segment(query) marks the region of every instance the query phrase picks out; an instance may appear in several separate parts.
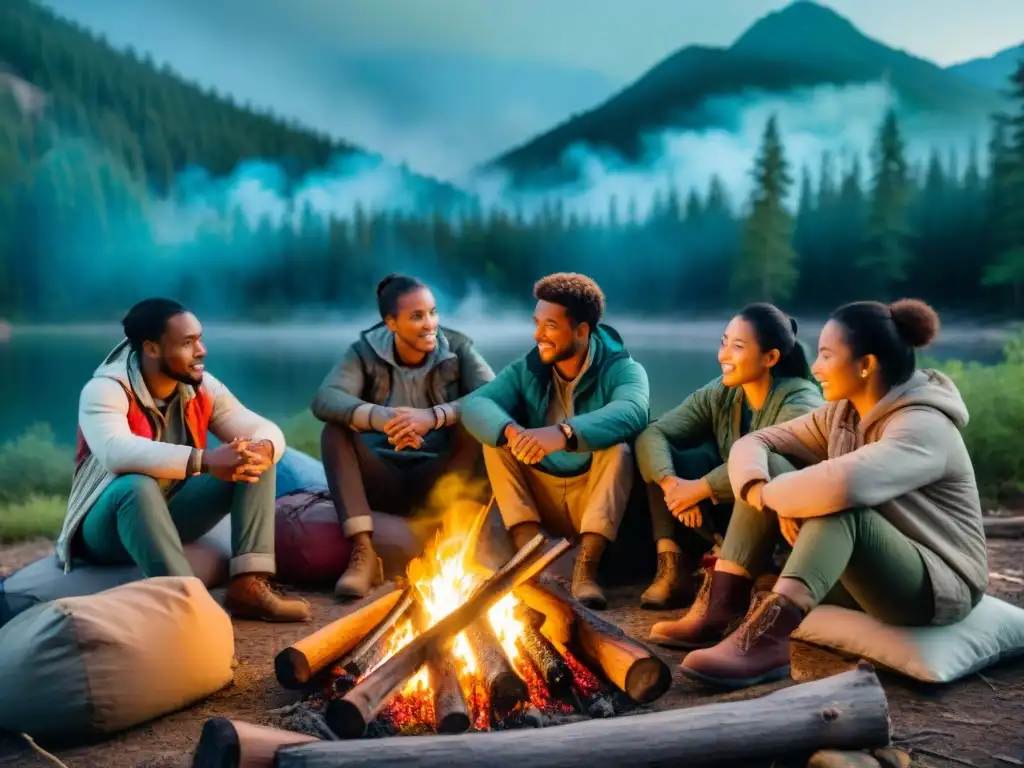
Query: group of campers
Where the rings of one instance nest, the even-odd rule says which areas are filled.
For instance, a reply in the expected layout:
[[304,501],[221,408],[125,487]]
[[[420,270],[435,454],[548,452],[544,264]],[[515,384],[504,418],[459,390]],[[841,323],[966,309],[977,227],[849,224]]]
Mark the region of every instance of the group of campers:
[[[596,282],[580,274],[559,272],[535,283],[534,347],[495,375],[469,337],[441,326],[432,291],[413,276],[389,275],[376,289],[381,322],[361,334],[327,376],[311,404],[322,429],[322,457],[328,488],[352,554],[334,590],[341,600],[362,597],[382,579],[371,510],[411,517],[444,475],[486,478],[502,521],[517,549],[541,532],[578,542],[571,587],[576,600],[597,610],[606,606],[598,565],[623,522],[636,475],[644,482],[657,554],[656,576],[640,599],[644,608],[683,609],[678,619],[653,624],[651,642],[690,650],[681,665],[687,677],[736,688],[778,678],[789,672],[789,636],[812,608],[823,601],[857,609],[896,626],[947,625],[965,618],[987,590],[987,549],[974,471],[960,432],[969,416],[955,385],[940,371],[917,369],[915,350],[931,342],[940,323],[932,308],[918,300],[852,302],[834,311],[819,336],[817,359],[811,365],[792,319],[770,303],[747,305],[727,323],[717,352],[722,374],[652,421],[647,374],[615,330],[602,322],[605,298]],[[204,366],[206,351],[199,320],[174,300],[147,299],[130,310],[124,320],[125,339],[110,353],[81,392],[76,472],[57,555],[66,572],[75,558],[97,564],[136,563],[145,577],[192,575],[182,549],[230,513],[233,552],[225,608],[235,617],[273,621],[308,621],[309,605],[270,587],[275,570],[275,466],[286,446],[280,428],[244,407]],[[223,444],[207,449],[208,432]]]

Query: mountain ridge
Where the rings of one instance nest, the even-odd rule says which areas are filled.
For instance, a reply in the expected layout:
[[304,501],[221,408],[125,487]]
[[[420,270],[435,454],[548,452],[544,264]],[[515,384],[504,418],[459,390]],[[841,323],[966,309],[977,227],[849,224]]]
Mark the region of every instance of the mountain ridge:
[[579,144],[609,149],[629,160],[639,160],[645,134],[668,127],[689,131],[721,126],[720,119],[705,108],[709,99],[755,92],[782,94],[817,85],[846,85],[887,82],[910,109],[965,121],[978,120],[1001,104],[999,95],[952,76],[931,62],[891,48],[863,34],[852,23],[834,11],[809,0],[801,0],[756,20],[729,47],[685,46],[661,60],[633,82],[593,109],[503,153],[477,169],[479,173],[506,172],[515,186],[531,186],[569,180],[561,159],[568,149]]

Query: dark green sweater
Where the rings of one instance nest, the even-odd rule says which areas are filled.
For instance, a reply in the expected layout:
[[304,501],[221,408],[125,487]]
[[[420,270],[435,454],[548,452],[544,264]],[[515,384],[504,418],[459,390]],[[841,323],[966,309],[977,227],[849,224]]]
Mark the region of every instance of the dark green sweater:
[[[722,460],[726,462],[733,443],[741,437],[743,391],[741,387],[725,387],[720,376],[692,394],[678,406],[660,417],[646,428],[636,442],[637,462],[644,480],[656,484],[666,477],[674,475],[672,448],[683,449],[715,440]],[[815,383],[801,378],[781,378],[776,380],[762,408],[753,412],[749,432],[784,422],[807,413],[823,404],[823,399]],[[711,487],[715,503],[728,503],[734,501],[726,464],[722,463],[704,477]]]

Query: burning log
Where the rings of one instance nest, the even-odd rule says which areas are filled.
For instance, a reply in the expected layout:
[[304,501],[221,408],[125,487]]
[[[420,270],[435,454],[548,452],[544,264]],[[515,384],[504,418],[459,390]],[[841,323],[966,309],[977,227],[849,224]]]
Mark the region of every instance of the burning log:
[[421,768],[449,768],[480,765],[482,759],[493,768],[541,768],[549,766],[588,768],[594,764],[642,766],[747,764],[792,755],[808,755],[820,749],[872,749],[887,746],[891,735],[886,695],[870,665],[862,665],[858,669],[818,681],[796,685],[756,698],[598,721],[587,721],[548,729],[500,731],[486,735],[464,734],[445,738],[413,737],[375,741],[324,742],[285,747],[277,755],[277,768],[330,768],[334,766],[415,765]]
[[399,599],[374,629],[347,655],[338,663],[345,675],[335,680],[334,688],[337,693],[343,693],[355,686],[355,682],[380,663],[387,651],[390,639],[399,620],[409,614],[414,602],[412,587],[405,589]]
[[486,611],[514,587],[521,576],[532,572],[531,565],[534,557],[545,541],[543,535],[539,534],[496,573],[481,584],[465,602],[428,630],[416,637],[363,679],[342,698],[329,702],[324,715],[330,728],[339,738],[356,738],[364,734],[367,726],[386,703],[389,697],[410,679],[427,661],[440,655],[455,636]]
[[530,584],[528,590],[532,596],[524,595],[524,601],[533,607],[540,603],[553,604],[553,611],[563,616],[567,609],[573,614],[572,637],[584,661],[602,671],[609,681],[638,703],[648,703],[661,697],[671,685],[671,673],[667,665],[646,645],[630,637],[618,627],[600,618],[573,598],[555,583]]
[[[436,734],[453,734],[464,733],[472,725],[469,710],[461,685],[456,662],[449,652],[451,646],[442,646],[443,653],[427,662],[428,666],[430,685],[434,695],[434,723]],[[428,623],[424,609],[419,602],[415,600],[412,612],[413,620],[420,634],[428,630]]]
[[275,670],[278,681],[283,687],[291,689],[300,688],[329,665],[353,649],[397,605],[404,594],[403,590],[390,586],[387,593],[369,602],[359,609],[340,618],[282,650],[275,658]]
[[493,713],[499,718],[505,718],[518,705],[529,701],[527,686],[512,667],[497,637],[490,626],[487,617],[483,616],[471,624],[466,633],[466,637],[479,666],[485,689]]
[[521,650],[534,666],[551,695],[564,700],[570,696],[573,679],[572,674],[567,664],[552,644],[540,631],[530,624],[526,624],[517,642]]
[[199,741],[193,755],[192,768],[273,768],[277,750],[282,746],[313,742],[319,740],[309,735],[217,717],[207,720],[202,729]]

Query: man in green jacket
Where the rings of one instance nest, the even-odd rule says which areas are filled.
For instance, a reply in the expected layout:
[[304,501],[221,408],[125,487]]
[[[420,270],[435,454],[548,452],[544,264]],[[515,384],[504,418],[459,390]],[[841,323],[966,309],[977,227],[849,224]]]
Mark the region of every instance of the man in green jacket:
[[478,469],[481,448],[460,426],[463,398],[495,377],[493,371],[476,350],[468,337],[439,325],[435,300],[430,290],[416,278],[394,274],[381,281],[376,292],[382,322],[363,332],[324,380],[312,404],[313,415],[326,423],[321,436],[322,457],[329,488],[341,521],[344,535],[352,540],[353,547],[348,565],[335,586],[335,596],[345,599],[361,598],[382,578],[381,566],[372,544],[373,524],[371,509],[402,516],[412,515],[444,474],[473,475]]
[[576,273],[557,273],[541,279],[533,290],[537,303],[534,314],[536,348],[506,367],[495,379],[466,399],[461,422],[484,446],[484,460],[499,510],[517,548],[521,548],[543,528],[555,535],[581,539],[571,587],[575,597],[591,607],[604,608],[606,599],[597,581],[598,566],[606,544],[616,538],[633,482],[633,463],[629,443],[649,422],[649,385],[645,369],[630,357],[618,333],[600,322],[605,306],[604,294],[594,280]]

